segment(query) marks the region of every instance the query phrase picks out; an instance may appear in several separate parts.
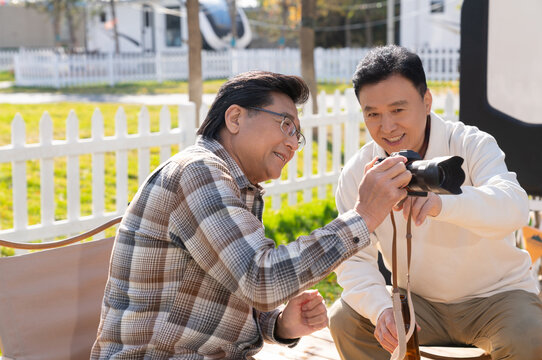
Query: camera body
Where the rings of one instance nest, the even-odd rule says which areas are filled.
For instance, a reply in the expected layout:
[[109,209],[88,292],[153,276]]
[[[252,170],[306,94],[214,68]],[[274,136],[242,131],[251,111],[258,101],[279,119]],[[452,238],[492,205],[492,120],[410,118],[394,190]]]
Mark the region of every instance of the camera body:
[[428,191],[439,194],[461,194],[462,191],[460,187],[463,183],[465,179],[465,174],[461,166],[464,160],[461,156],[448,156],[436,158],[429,160],[422,160],[421,156],[416,152],[412,150],[402,150],[394,153],[389,156],[403,156],[407,158],[406,167],[412,174],[412,178],[407,187],[408,194],[412,196],[427,196]]

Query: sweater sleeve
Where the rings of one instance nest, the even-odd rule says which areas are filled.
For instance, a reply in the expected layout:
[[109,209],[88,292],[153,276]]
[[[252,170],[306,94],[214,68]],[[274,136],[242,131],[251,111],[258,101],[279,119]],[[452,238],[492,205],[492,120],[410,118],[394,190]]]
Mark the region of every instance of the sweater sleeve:
[[[335,270],[338,282],[343,288],[342,299],[358,313],[368,319],[374,324],[383,310],[392,306],[390,295],[386,288],[385,280],[379,270],[377,262],[378,252],[376,245],[377,239],[375,235],[371,233],[371,244],[366,247],[344,262]],[[347,163],[340,177],[336,194],[336,204],[340,214],[354,207],[357,196],[358,186],[363,176],[365,163],[371,160],[371,153],[363,149]]]
[[505,155],[492,136],[473,127],[467,126],[462,126],[455,129],[450,139],[451,153],[461,154],[465,160],[463,167],[466,173],[466,179],[465,184],[462,188],[463,193],[456,196],[441,196],[442,204],[442,211],[434,220],[455,224],[486,238],[495,239],[500,239],[526,224],[528,217],[528,198],[526,193],[519,184],[515,173],[508,171],[505,162]]

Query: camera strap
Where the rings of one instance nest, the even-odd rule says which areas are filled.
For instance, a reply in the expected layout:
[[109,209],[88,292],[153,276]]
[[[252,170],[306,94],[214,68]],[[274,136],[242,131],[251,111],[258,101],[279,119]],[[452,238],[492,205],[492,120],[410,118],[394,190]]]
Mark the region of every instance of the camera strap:
[[410,285],[411,242],[412,236],[411,232],[412,198],[410,197],[406,200],[411,202],[410,210],[408,215],[406,240],[407,250],[407,284],[406,288],[410,318],[410,324],[408,333],[406,333],[401,308],[401,302],[399,288],[397,278],[397,236],[396,225],[394,217],[393,210],[390,213],[391,220],[393,228],[392,257],[392,295],[393,311],[398,337],[398,345],[392,354],[390,360],[401,360],[405,358],[407,344],[415,329],[415,315],[413,305],[411,298]]
[[[406,273],[407,283],[406,290],[408,302],[408,306],[410,317],[409,331],[406,333],[402,315],[400,295],[397,278],[397,242],[396,225],[393,213],[393,209],[390,214],[393,230],[392,257],[392,293],[393,311],[398,337],[398,345],[392,354],[390,360],[404,360],[406,353],[407,343],[413,334],[416,325],[415,314],[413,304],[411,297],[410,284],[411,243],[412,237],[411,229],[412,205],[412,199],[410,196],[407,201],[411,201],[410,211],[408,215],[407,224],[406,242],[407,248],[407,275]],[[425,358],[439,360],[453,360],[458,358],[432,354],[421,350],[419,354]],[[466,360],[484,360],[492,358],[486,353],[480,356],[460,358]]]

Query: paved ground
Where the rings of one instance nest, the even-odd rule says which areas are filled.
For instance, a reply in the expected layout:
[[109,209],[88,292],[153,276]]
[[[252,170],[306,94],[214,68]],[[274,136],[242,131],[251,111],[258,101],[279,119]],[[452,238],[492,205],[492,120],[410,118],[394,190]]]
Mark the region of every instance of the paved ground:
[[[254,357],[258,360],[302,360],[306,359],[315,360],[341,360],[335,347],[328,328],[325,328],[301,339],[298,345],[292,349],[278,345],[265,344],[263,350]],[[455,348],[433,347],[423,347],[422,350],[437,355],[443,356],[472,357],[481,355],[484,351],[474,348]],[[422,357],[422,360],[427,360],[430,358]]]
[[13,86],[13,82],[9,81],[0,81],[0,89],[7,88],[11,88],[9,87]]
[[[8,94],[0,94],[0,103],[19,104],[35,104],[44,103],[67,102],[96,102],[123,103],[153,105],[174,105],[188,102],[188,94],[182,94],[146,95],[106,95],[92,94],[88,95],[70,94],[36,93],[37,94],[21,93],[12,93]],[[210,104],[214,100],[215,94],[203,94],[203,102]]]
[[307,336],[302,338],[297,346],[293,348],[284,347],[279,345],[265,344],[263,350],[254,357],[258,360],[276,360],[280,359],[287,360],[300,360],[304,359],[319,360],[338,360],[339,356],[332,339],[328,327],[312,334],[311,336]]

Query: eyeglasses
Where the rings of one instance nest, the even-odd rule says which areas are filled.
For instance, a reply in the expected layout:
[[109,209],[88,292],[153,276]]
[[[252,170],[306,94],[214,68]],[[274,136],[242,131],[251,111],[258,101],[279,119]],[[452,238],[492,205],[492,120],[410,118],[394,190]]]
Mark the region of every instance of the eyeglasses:
[[254,110],[268,113],[283,118],[280,124],[280,128],[283,134],[290,136],[296,136],[298,145],[298,151],[301,151],[305,145],[306,141],[304,136],[297,128],[294,122],[287,114],[279,113],[269,110],[262,108],[249,106],[246,108]]

